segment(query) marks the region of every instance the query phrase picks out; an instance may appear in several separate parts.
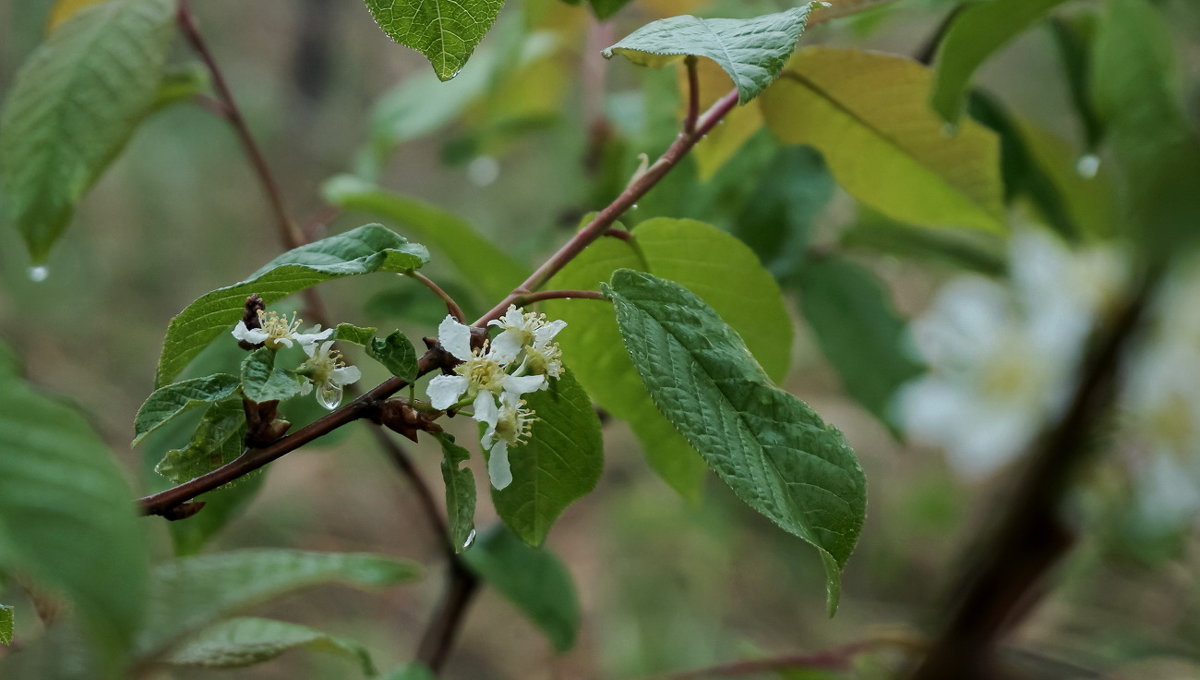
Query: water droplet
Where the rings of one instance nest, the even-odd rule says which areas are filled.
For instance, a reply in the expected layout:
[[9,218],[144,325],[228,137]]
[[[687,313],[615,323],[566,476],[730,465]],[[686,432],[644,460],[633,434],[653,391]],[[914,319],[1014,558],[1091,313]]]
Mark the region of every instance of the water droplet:
[[44,281],[48,278],[49,270],[47,266],[34,266],[29,268],[28,273],[28,277],[31,281],[39,283]]
[[494,157],[488,156],[480,156],[473,159],[469,164],[466,171],[468,179],[474,185],[480,187],[485,187],[495,182],[499,175],[500,171],[500,167],[498,162]]
[[476,538],[477,534],[476,529],[471,529],[462,546],[464,550],[470,547],[474,542]]
[[1085,154],[1079,158],[1076,164],[1076,171],[1079,176],[1085,179],[1092,179],[1097,175],[1100,165],[1100,158],[1094,154]]
[[323,407],[330,411],[335,410],[340,406],[343,395],[343,391],[342,387],[331,384],[327,384],[318,386],[315,392],[315,396],[318,403]]
[[630,206],[630,210],[637,210],[639,207],[640,206],[636,203],[635,203]]

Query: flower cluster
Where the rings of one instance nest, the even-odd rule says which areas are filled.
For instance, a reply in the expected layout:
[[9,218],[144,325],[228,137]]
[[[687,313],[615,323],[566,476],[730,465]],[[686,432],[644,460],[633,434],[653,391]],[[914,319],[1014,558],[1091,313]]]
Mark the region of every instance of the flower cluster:
[[535,416],[520,396],[547,388],[550,378],[558,378],[563,371],[560,348],[552,340],[567,324],[560,320],[548,321],[544,315],[520,311],[515,306],[509,308],[502,318],[488,323],[502,330],[495,338],[478,349],[471,349],[471,329],[448,315],[439,326],[438,338],[443,348],[461,362],[454,370],[454,374],[437,376],[430,381],[427,392],[433,407],[442,410],[470,405],[475,420],[487,426],[480,443],[489,451],[488,470],[492,485],[499,490],[506,487],[513,481],[507,449],[526,441]]
[[249,328],[245,321],[239,321],[231,333],[235,338],[250,345],[261,345],[274,350],[298,344],[309,358],[296,370],[296,374],[307,379],[303,386],[303,395],[316,390],[316,401],[328,410],[336,409],[341,403],[344,387],[357,381],[362,377],[358,368],[346,365],[340,352],[332,349],[333,341],[328,339],[333,333],[333,329],[321,330],[318,324],[305,333],[299,332],[301,321],[294,312],[290,318],[273,311],[268,313],[260,310],[258,314],[260,328]]

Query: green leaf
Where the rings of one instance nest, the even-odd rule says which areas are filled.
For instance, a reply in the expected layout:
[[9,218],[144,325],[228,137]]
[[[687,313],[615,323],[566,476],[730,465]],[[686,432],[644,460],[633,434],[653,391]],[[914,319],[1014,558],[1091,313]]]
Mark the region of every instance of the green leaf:
[[763,173],[754,192],[745,202],[735,222],[734,234],[749,246],[776,277],[790,276],[803,267],[816,219],[833,195],[835,184],[820,154],[810,147],[783,147],[777,152],[773,161]]
[[223,621],[207,628],[174,649],[162,659],[172,665],[212,668],[236,668],[252,665],[273,659],[289,650],[304,647],[313,650],[340,654],[358,662],[364,675],[370,677],[377,673],[367,650],[360,645],[302,625],[276,620],[245,617]]
[[155,658],[175,642],[235,612],[303,588],[330,582],[341,582],[353,585],[381,587],[414,581],[421,575],[419,566],[410,562],[366,553],[325,553],[265,549],[233,551],[178,559],[157,566],[152,575],[153,595],[148,619],[139,636],[137,648],[143,658]]
[[556,650],[563,653],[574,646],[581,619],[580,606],[570,573],[557,557],[547,550],[528,546],[501,525],[483,535],[476,548],[463,556],[469,568],[511,602],[544,632]]
[[1004,217],[997,136],[971,120],[964,121],[952,137],[947,134],[944,123],[927,107],[932,72],[910,59],[877,53],[824,47],[801,49],[784,70],[783,77],[760,98],[768,128],[785,144],[809,144],[821,151],[832,173],[846,190],[864,203],[898,220],[929,226],[950,226],[1002,230]]
[[407,197],[385,191],[357,177],[342,175],[327,181],[321,190],[326,201],[345,210],[359,210],[397,223],[444,255],[462,275],[476,285],[488,300],[503,298],[526,278],[528,270],[477,232],[464,220],[435,206]]
[[373,338],[366,348],[368,355],[383,365],[393,375],[410,381],[416,378],[418,367],[418,360],[415,348],[405,335],[399,331],[395,331],[384,338]]
[[[593,244],[550,281],[549,288],[594,289],[620,268],[646,269],[691,288],[722,315],[747,339],[751,350],[773,379],[784,378],[790,358],[793,329],[779,286],[747,246],[734,237],[710,225],[692,220],[658,218],[645,221],[632,230],[639,252],[617,239],[605,239]],[[654,407],[622,343],[611,309],[603,304],[585,301],[553,301],[544,305],[549,316],[566,320],[569,326],[558,337],[566,362],[591,397],[614,416],[628,422],[642,445],[650,465],[664,480],[688,499],[698,499],[706,467],[692,448]]]
[[155,468],[155,472],[178,484],[203,475],[237,458],[243,452],[246,427],[244,410],[240,399],[230,399],[210,405],[186,448],[169,450]]
[[427,57],[439,79],[445,81],[456,76],[480,41],[493,24],[503,4],[502,0],[376,0],[366,0],[366,5],[382,30],[396,42],[419,51]]
[[14,616],[14,607],[0,604],[0,644],[11,645],[13,638]]
[[838,373],[847,392],[898,436],[899,431],[889,409],[893,394],[903,384],[922,372],[922,366],[913,359],[914,353],[908,346],[906,324],[896,311],[884,286],[870,271],[848,260],[834,257],[810,260],[798,280],[803,312],[823,352]]
[[405,272],[418,268],[428,261],[428,253],[423,246],[413,243],[377,224],[370,224],[299,247],[279,256],[240,283],[220,288],[197,299],[171,320],[157,370],[157,384],[167,384],[215,338],[228,331],[242,316],[246,297],[256,293],[268,304],[320,283],[339,278],[376,272]]
[[783,12],[746,19],[703,19],[688,15],[666,18],[647,24],[602,52],[607,59],[618,53],[636,64],[658,68],[689,55],[712,59],[729,75],[739,92],[739,103],[744,104],[757,96],[775,80],[794,49],[804,29],[810,10],[815,3],[807,3],[802,7],[789,9]]
[[419,663],[415,662],[403,666],[386,675],[384,680],[436,680],[436,676],[425,666]]
[[957,123],[961,114],[968,84],[975,70],[999,49],[1042,18],[1064,0],[988,0],[961,9],[952,20],[938,48],[931,105],[947,122]]
[[456,444],[453,436],[446,432],[435,435],[441,445],[444,456],[441,466],[442,475],[446,490],[446,503],[449,522],[450,539],[456,552],[462,552],[471,547],[475,535],[474,520],[476,501],[476,491],[474,477],[470,468],[461,465],[469,460],[469,452],[464,448]]
[[132,502],[133,494],[111,454],[83,417],[72,408],[32,390],[17,377],[0,377],[0,569],[23,572],[32,580],[62,594],[70,600],[108,662],[115,664],[124,656],[142,620],[147,590],[147,565],[141,527]]
[[588,0],[597,18],[602,20],[607,19],[613,15],[629,3],[631,0]]
[[1093,51],[1092,90],[1097,110],[1108,129],[1108,142],[1119,165],[1119,173],[1124,185],[1126,224],[1132,231],[1132,240],[1158,258],[1171,256],[1185,246],[1195,245],[1197,239],[1196,218],[1200,211],[1200,141],[1183,105],[1177,65],[1169,27],[1156,8],[1143,0],[1111,0],[1107,5]]
[[367,327],[360,327],[347,323],[339,323],[332,338],[339,341],[346,341],[361,346],[367,346],[374,337],[377,332],[377,328]]
[[53,32],[20,69],[0,116],[0,207],[4,219],[20,230],[34,263],[42,263],[70,221],[77,203],[126,143],[143,117],[151,110],[162,77],[174,21],[175,3],[171,0],[115,0],[81,10]]
[[623,341],[657,407],[683,434],[718,475],[746,503],[784,529],[817,548],[825,565],[829,611],[836,611],[840,588],[840,572],[854,547],[865,516],[866,486],[861,468],[840,431],[826,424],[804,403],[773,386],[740,337],[704,301],[680,285],[642,273],[620,269],[606,288],[615,306]]
[[221,373],[199,378],[186,380],[163,387],[153,392],[140,407],[135,417],[135,435],[131,446],[136,446],[149,434],[188,410],[196,406],[210,404],[226,399],[235,394],[241,383],[238,377],[228,374]]
[[545,390],[525,395],[526,406],[537,414],[528,441],[522,445],[509,448],[513,482],[504,489],[492,491],[493,502],[500,517],[521,539],[532,545],[541,545],[554,521],[568,505],[592,490],[598,481],[602,470],[603,445],[599,420],[586,393],[570,372],[565,372]]
[[302,391],[302,382],[290,373],[275,368],[276,351],[266,347],[262,347],[250,353],[243,361],[241,367],[241,380],[243,394],[250,400],[255,402],[282,401],[299,395]]

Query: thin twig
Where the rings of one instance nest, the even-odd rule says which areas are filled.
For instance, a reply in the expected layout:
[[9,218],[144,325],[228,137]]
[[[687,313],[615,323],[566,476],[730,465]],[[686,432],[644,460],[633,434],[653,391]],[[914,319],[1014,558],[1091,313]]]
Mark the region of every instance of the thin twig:
[[186,39],[208,69],[218,98],[224,106],[224,114],[230,123],[248,157],[270,203],[280,237],[286,248],[293,249],[304,244],[303,234],[288,216],[279,185],[270,170],[261,149],[253,137],[222,72],[201,35],[186,0],[180,0],[177,15],[177,21]]
[[694,133],[696,124],[699,114],[699,84],[697,58],[692,55],[688,55],[685,60],[688,83],[688,109],[683,125],[683,132],[690,135]]
[[489,321],[497,318],[523,294],[536,290],[557,273],[586,247],[606,232],[616,220],[661,180],[684,156],[694,145],[738,104],[738,92],[735,88],[712,105],[699,119],[695,130],[691,133],[681,133],[667,150],[643,173],[638,177],[611,203],[594,217],[591,222],[578,232],[508,296],[475,322],[474,326],[483,326]]
[[965,574],[945,630],[914,675],[912,680],[948,680],[968,677],[983,680],[994,676],[988,674],[992,652],[997,640],[1031,608],[1036,586],[1048,570],[1069,550],[1073,538],[1059,511],[1073,475],[1095,450],[1093,439],[1098,422],[1107,413],[1115,398],[1125,349],[1135,335],[1158,280],[1153,273],[1131,295],[1123,310],[1104,328],[1083,366],[1082,377],[1062,418],[1042,435],[1017,490],[1017,496],[1007,504],[1010,510],[984,544],[974,568]]
[[405,273],[410,277],[418,281],[437,295],[445,303],[448,313],[460,322],[465,324],[466,320],[465,315],[458,303],[445,291],[433,281],[426,276],[416,271],[410,271]]
[[607,298],[604,294],[598,291],[588,290],[551,290],[547,291],[539,291],[522,294],[514,303],[517,307],[523,307],[540,301],[556,299],[584,299],[605,301]]

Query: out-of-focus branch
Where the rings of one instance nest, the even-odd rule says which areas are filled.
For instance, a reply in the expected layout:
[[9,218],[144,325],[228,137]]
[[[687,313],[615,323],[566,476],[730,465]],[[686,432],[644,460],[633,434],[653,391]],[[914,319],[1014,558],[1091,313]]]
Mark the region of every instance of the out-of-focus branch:
[[980,556],[958,587],[958,596],[944,630],[914,675],[912,680],[989,680],[996,677],[992,661],[994,648],[1000,637],[1029,611],[1036,598],[1036,587],[1049,569],[1067,552],[1073,542],[1071,532],[1061,518],[1060,505],[1076,472],[1095,450],[1094,441],[1098,424],[1115,401],[1124,353],[1137,331],[1157,283],[1157,274],[1150,274],[1130,296],[1123,309],[1096,335],[1094,345],[1084,361],[1080,381],[1062,418],[1039,438],[1015,495],[1007,504],[1009,511],[980,549],[971,551]]

